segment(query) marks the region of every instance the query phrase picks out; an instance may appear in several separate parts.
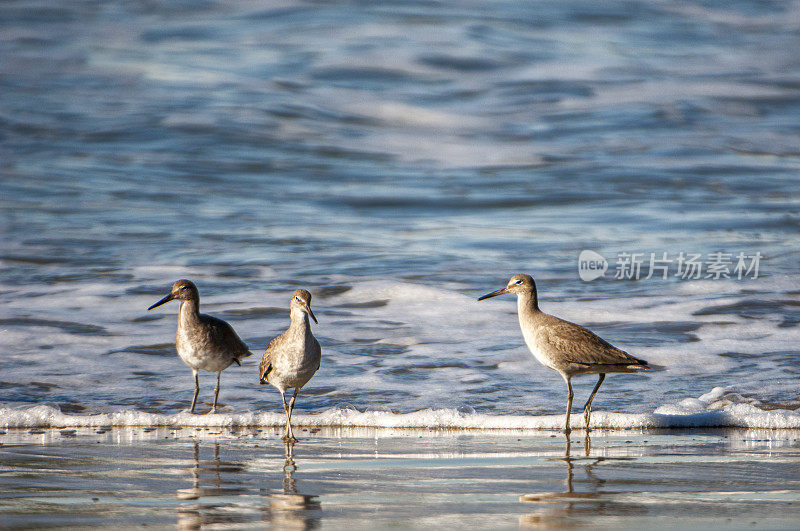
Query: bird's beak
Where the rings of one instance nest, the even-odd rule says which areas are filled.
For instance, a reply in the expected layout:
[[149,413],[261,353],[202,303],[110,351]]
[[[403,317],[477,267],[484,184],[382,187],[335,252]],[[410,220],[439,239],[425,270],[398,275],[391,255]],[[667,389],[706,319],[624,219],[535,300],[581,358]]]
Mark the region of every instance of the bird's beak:
[[479,301],[490,298],[505,294],[509,292],[507,287],[495,291],[482,296],[477,299]]
[[314,314],[309,305],[305,305],[305,308],[311,318],[315,323],[316,324],[318,324],[318,322]]
[[148,311],[153,309],[166,303],[174,299],[174,297],[172,293],[171,293],[166,296],[148,308]]

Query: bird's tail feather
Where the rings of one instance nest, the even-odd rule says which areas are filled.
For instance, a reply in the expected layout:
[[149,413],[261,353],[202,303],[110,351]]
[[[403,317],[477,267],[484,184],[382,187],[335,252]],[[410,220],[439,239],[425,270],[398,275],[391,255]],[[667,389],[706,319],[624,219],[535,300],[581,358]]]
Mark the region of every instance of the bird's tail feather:
[[602,363],[567,360],[568,362],[588,367],[593,367],[600,368],[604,367],[615,368],[613,367],[622,368],[626,368],[636,370],[664,370],[663,366],[649,364],[646,360],[635,359],[635,361],[614,363]]

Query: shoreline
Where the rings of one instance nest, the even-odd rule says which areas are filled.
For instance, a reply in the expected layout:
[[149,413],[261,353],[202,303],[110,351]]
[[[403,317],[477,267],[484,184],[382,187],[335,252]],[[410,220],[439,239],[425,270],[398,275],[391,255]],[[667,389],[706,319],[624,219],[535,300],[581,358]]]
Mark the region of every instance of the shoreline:
[[[184,426],[174,425],[152,426],[63,426],[44,427],[0,428],[0,446],[10,444],[59,444],[75,440],[111,434],[129,441],[144,441],[168,438],[175,440],[274,440],[282,444],[280,436],[283,432],[283,425],[261,426]],[[310,426],[293,424],[301,442],[305,439],[323,440],[372,439],[410,439],[421,438],[484,437],[488,439],[555,439],[563,441],[567,438],[562,430],[533,429],[467,428],[438,428],[353,426]],[[733,441],[737,440],[798,442],[800,447],[800,429],[784,428],[763,428],[717,427],[660,428],[591,429],[588,435],[590,439],[624,438],[631,439],[642,439],[646,445],[646,436],[663,437],[714,436]],[[586,429],[573,429],[569,436],[570,441],[583,441],[587,436]]]
[[[43,404],[31,406],[0,407],[0,429],[26,428],[163,427],[179,426],[185,428],[262,428],[282,427],[285,423],[285,415],[272,411],[257,412],[251,411],[237,412],[232,408],[223,407],[221,412],[210,414],[192,414],[185,411],[174,413],[153,413],[131,409],[124,409],[83,415],[64,413],[56,406]],[[661,406],[651,413],[614,413],[601,410],[592,412],[591,430],[740,428],[753,429],[800,429],[800,410],[776,409],[762,409],[750,403],[738,403],[717,400],[722,393],[721,387],[720,391],[702,396],[707,400],[687,399],[679,404]],[[350,408],[334,408],[311,414],[298,412],[293,417],[293,425],[310,429],[333,428],[377,428],[481,430],[561,431],[564,421],[564,414],[540,415],[516,415],[467,412],[456,409],[425,409],[404,413],[371,410],[361,411]],[[571,424],[572,430],[585,430],[582,416],[573,414]]]
[[503,433],[477,431],[352,428],[321,428],[316,432],[296,430],[300,441],[288,447],[278,437],[279,430],[114,427],[40,430],[12,429],[0,434],[0,521],[4,527],[175,526],[229,525],[238,528],[299,528],[366,529],[391,527],[453,529],[457,528],[578,527],[625,529],[662,527],[701,528],[794,528],[800,517],[800,467],[800,430],[697,429],[687,430],[597,430],[589,440],[575,430],[569,439],[556,432]]

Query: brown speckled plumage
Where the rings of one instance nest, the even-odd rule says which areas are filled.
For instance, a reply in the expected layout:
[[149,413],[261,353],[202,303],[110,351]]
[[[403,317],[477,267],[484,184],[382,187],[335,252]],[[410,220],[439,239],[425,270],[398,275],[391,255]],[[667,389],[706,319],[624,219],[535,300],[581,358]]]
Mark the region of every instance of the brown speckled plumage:
[[646,368],[647,362],[634,357],[610,344],[584,327],[548,314],[538,311],[528,317],[527,322],[532,323],[535,342],[541,350],[545,350],[547,356],[554,364],[554,369],[571,375],[606,372],[632,372]]
[[587,431],[589,426],[592,401],[607,373],[618,372],[633,372],[648,369],[648,362],[630,355],[626,352],[615,347],[584,327],[542,312],[539,308],[535,282],[529,275],[515,275],[509,281],[506,287],[478,298],[480,300],[508,293],[516,294],[518,298],[518,314],[520,327],[527,345],[537,360],[547,367],[559,372],[567,384],[568,390],[568,400],[565,425],[565,433],[570,431],[570,415],[573,395],[571,380],[573,376],[583,374],[599,374],[599,380],[584,408],[584,413]]
[[195,387],[190,413],[194,411],[199,391],[199,381],[198,370],[203,370],[217,373],[214,401],[211,412],[216,410],[220,387],[220,373],[234,363],[241,366],[240,359],[252,355],[247,346],[227,322],[212,316],[199,313],[199,293],[195,285],[190,281],[182,279],[175,282],[169,294],[148,309],[152,309],[172,300],[181,300],[179,319],[176,335],[176,348],[179,356],[193,371]]
[[[298,392],[310,380],[320,367],[321,355],[320,345],[312,333],[309,318],[316,320],[310,306],[312,296],[307,290],[296,290],[293,295],[290,304],[291,324],[285,332],[271,340],[262,358],[259,369],[259,379],[261,384],[272,384],[281,394],[285,413],[287,418],[285,440],[294,441],[291,425],[291,415]],[[288,389],[295,389],[289,405],[286,404],[285,393]]]

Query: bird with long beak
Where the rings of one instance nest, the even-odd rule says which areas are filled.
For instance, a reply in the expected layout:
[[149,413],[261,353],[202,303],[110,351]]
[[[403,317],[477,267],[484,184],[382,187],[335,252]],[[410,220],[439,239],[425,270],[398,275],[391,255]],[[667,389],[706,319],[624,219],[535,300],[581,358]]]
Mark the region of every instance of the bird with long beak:
[[217,377],[213,405],[209,413],[215,412],[219,396],[221,372],[234,363],[241,366],[240,359],[252,354],[246,345],[227,322],[212,316],[199,313],[199,293],[195,284],[188,280],[182,279],[175,282],[169,294],[148,308],[148,311],[175,299],[181,301],[176,338],[176,349],[183,362],[190,367],[193,373],[195,386],[190,412],[194,413],[199,391],[199,369],[216,373]]
[[[291,416],[299,390],[310,380],[320,367],[321,351],[319,343],[312,333],[309,318],[319,324],[311,309],[311,293],[300,288],[293,293],[290,303],[290,314],[291,322],[289,328],[283,333],[270,341],[261,361],[259,372],[261,384],[270,384],[280,391],[286,418],[286,425],[283,440],[287,442],[296,441],[292,431]],[[289,403],[286,403],[285,392],[293,387],[294,393]]]
[[599,379],[584,407],[584,414],[587,432],[589,428],[591,404],[607,373],[625,373],[648,369],[648,362],[634,357],[608,343],[584,327],[561,319],[543,312],[539,309],[537,293],[534,280],[530,275],[518,274],[511,278],[506,287],[480,297],[479,301],[505,294],[516,294],[518,301],[518,317],[524,339],[529,349],[539,362],[549,368],[558,372],[566,382],[568,390],[565,429],[567,435],[571,430],[570,419],[573,397],[571,378],[576,375],[585,374],[599,374]]

